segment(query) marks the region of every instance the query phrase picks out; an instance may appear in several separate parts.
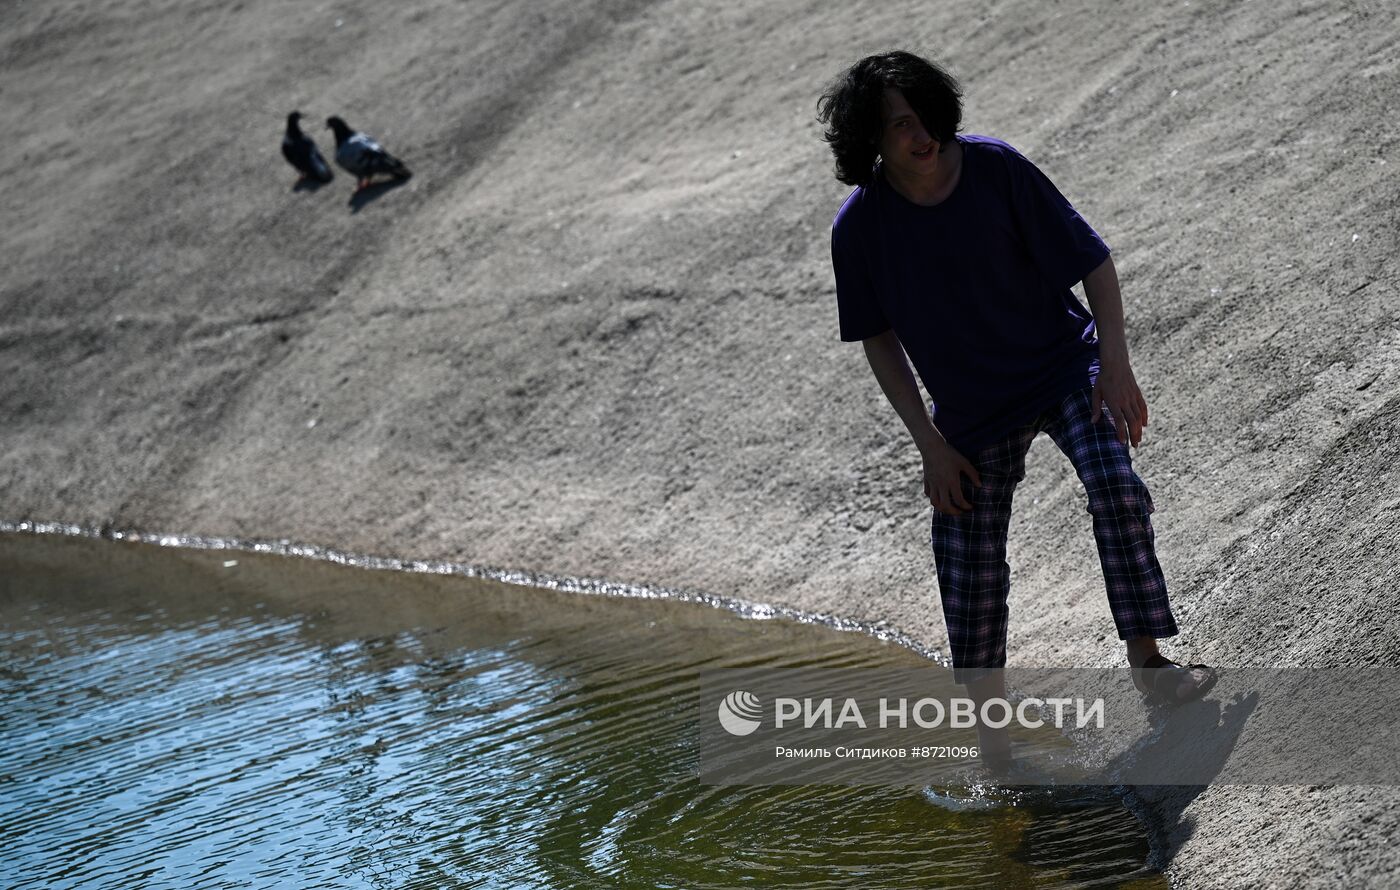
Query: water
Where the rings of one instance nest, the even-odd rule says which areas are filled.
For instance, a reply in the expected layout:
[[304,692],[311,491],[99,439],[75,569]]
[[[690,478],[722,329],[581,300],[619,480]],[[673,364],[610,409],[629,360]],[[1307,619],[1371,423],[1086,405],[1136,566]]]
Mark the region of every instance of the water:
[[921,660],[905,648],[860,635],[784,620],[754,621],[694,603],[587,596],[460,577],[371,571],[304,559],[50,536],[4,534],[0,547],[0,885],[109,888],[324,887],[346,888],[801,887],[1166,887],[1164,878],[1145,869],[1148,846],[1140,823],[1103,789],[1022,792],[971,788],[708,787],[696,781],[695,676],[701,668],[747,665],[908,666]]

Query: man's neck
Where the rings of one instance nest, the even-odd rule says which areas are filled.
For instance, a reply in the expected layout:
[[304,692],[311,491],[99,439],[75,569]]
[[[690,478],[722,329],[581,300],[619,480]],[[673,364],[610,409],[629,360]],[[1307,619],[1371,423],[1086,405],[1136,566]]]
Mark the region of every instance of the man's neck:
[[948,198],[956,187],[960,177],[963,157],[962,144],[955,139],[941,147],[937,169],[927,176],[907,176],[884,165],[885,180],[900,194],[913,203],[925,206],[933,206],[941,203]]

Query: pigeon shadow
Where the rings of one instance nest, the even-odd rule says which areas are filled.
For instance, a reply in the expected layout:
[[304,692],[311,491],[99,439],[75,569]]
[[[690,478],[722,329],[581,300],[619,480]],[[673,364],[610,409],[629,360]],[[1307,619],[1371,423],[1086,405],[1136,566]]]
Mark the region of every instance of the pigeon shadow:
[[297,181],[292,187],[292,192],[316,192],[328,183],[313,179],[308,177]]
[[375,183],[355,192],[348,202],[352,213],[357,213],[363,208],[388,192],[407,184],[409,180],[405,178]]

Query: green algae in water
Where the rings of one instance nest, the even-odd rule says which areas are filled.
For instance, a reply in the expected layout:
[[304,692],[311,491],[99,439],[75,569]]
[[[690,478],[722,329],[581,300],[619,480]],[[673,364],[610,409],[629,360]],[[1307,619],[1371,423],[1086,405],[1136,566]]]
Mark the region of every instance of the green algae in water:
[[137,888],[254,887],[687,887],[1166,887],[1148,868],[1143,827],[1104,789],[981,792],[831,786],[715,787],[697,782],[696,672],[736,665],[894,667],[924,662],[898,645],[792,621],[746,621],[720,610],[683,602],[585,596],[450,576],[376,572],[302,559],[32,535],[0,535],[0,874],[20,886]]

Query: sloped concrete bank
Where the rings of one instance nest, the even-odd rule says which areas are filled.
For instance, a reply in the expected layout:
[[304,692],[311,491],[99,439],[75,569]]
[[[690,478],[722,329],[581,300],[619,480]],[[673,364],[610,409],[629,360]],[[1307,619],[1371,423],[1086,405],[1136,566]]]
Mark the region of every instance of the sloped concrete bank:
[[[1396,269],[1398,37],[1377,5],[1000,3],[832,8],[818,3],[417,3],[407,12],[361,2],[229,5],[130,0],[101,7],[23,2],[0,9],[0,116],[12,145],[0,166],[6,265],[0,284],[0,516],[244,538],[289,538],[359,552],[497,565],[695,590],[888,625],[937,650],[944,644],[915,455],[854,346],[837,342],[826,232],[842,197],[814,120],[816,95],[843,63],[893,45],[937,54],[964,79],[967,129],[1010,140],[1044,168],[1113,246],[1124,287],[1135,366],[1153,413],[1136,465],[1154,490],[1156,538],[1184,629],[1177,651],[1226,665],[1393,663],[1398,648],[1390,551],[1400,520],[1400,307]],[[1180,886],[1385,886],[1399,875],[1400,794],[1385,788],[1219,788],[1150,792],[1171,876]],[[1068,464],[1044,439],[1034,447],[1012,530],[1014,664],[1118,663],[1083,501]],[[334,113],[377,136],[416,171],[412,182],[350,207],[346,176],[316,192],[296,192],[276,150],[283,116],[295,106],[314,122]]]

